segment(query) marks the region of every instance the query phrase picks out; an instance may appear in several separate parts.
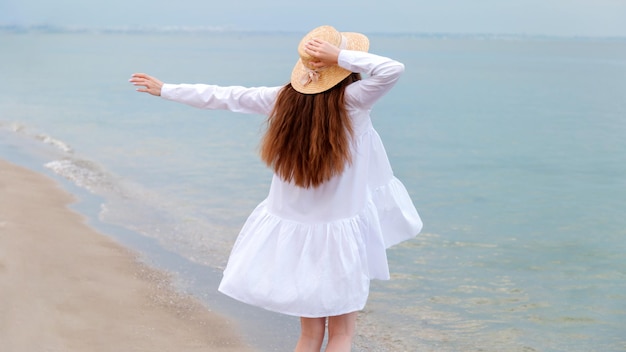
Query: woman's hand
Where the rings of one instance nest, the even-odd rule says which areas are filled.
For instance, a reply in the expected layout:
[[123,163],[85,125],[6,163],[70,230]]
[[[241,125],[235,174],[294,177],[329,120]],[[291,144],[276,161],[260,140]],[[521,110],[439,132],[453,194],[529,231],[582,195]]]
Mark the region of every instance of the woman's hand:
[[129,78],[129,82],[136,86],[145,87],[143,88],[138,88],[137,91],[142,92],[148,93],[155,96],[161,96],[161,89],[163,85],[163,82],[156,78],[143,73],[136,73],[132,75],[130,80]]
[[315,69],[320,68],[328,66],[336,65],[338,62],[338,58],[340,51],[338,47],[331,44],[325,41],[318,39],[313,39],[305,44],[305,52],[316,60],[311,61],[310,65],[314,66]]

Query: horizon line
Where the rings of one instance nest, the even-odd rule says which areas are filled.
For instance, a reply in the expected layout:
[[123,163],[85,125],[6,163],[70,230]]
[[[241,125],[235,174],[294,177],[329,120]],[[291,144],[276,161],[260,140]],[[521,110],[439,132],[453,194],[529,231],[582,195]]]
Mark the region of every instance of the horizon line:
[[[23,25],[15,24],[0,24],[0,32],[11,32],[18,33],[23,32],[74,33],[111,34],[116,33],[164,33],[236,33],[259,34],[303,34],[307,31],[287,30],[255,29],[236,28],[232,26],[180,25],[128,25],[106,26],[82,26],[70,25],[36,24]],[[486,38],[499,39],[511,38],[544,39],[594,39],[617,40],[626,40],[626,35],[610,35],[552,34],[508,32],[439,32],[417,31],[370,31],[370,35],[407,35],[421,37],[431,37],[442,38],[446,37],[457,38]]]

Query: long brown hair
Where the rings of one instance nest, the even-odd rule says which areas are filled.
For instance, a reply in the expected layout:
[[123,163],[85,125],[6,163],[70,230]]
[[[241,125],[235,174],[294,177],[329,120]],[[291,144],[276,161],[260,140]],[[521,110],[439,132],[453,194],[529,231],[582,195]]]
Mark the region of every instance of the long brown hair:
[[268,128],[262,140],[260,150],[261,158],[283,180],[292,182],[303,188],[315,187],[343,171],[346,164],[351,162],[351,150],[350,146],[353,132],[351,122],[345,107],[344,92],[346,86],[360,79],[360,74],[354,73],[329,90],[315,94],[303,94],[295,91],[289,83],[279,92],[276,103],[268,119]]

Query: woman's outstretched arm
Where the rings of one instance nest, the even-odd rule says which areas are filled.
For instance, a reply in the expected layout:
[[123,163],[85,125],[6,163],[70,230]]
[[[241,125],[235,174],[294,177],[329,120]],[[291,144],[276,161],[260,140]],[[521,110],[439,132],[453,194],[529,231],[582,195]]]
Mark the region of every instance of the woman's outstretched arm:
[[144,73],[134,73],[129,80],[133,85],[138,86],[137,91],[151,94],[169,100],[204,109],[221,109],[245,113],[269,114],[273,106],[277,94],[282,87],[263,87],[249,88],[238,86],[232,86],[224,87],[215,85],[197,84],[168,84],[164,83],[158,79]]

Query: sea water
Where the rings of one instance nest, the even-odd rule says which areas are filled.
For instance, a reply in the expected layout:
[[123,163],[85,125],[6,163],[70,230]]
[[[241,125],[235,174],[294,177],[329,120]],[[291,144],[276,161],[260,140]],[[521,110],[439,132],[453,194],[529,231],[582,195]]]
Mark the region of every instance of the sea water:
[[[373,282],[367,308],[360,314],[356,351],[626,351],[626,39],[371,34],[371,51],[404,62],[407,70],[397,85],[372,111],[373,123],[381,135],[397,177],[404,183],[425,223],[423,234],[388,251],[392,280]],[[195,109],[136,92],[127,80],[133,72],[147,72],[167,82],[254,86],[286,84],[297,55],[295,49],[302,33],[249,33],[207,30],[162,29],[142,30],[83,30],[56,28],[2,28],[0,38],[0,157],[55,175],[77,192],[98,196],[94,206],[81,208],[89,217],[123,230],[120,241],[143,250],[146,260],[175,274],[179,289],[196,295],[214,310],[227,305],[241,321],[248,340],[262,350],[288,350],[295,344],[297,320],[261,312],[213,294],[238,230],[252,209],[266,196],[271,174],[258,159],[258,144],[264,128],[265,117]],[[267,317],[290,332],[285,336],[263,324]]]

